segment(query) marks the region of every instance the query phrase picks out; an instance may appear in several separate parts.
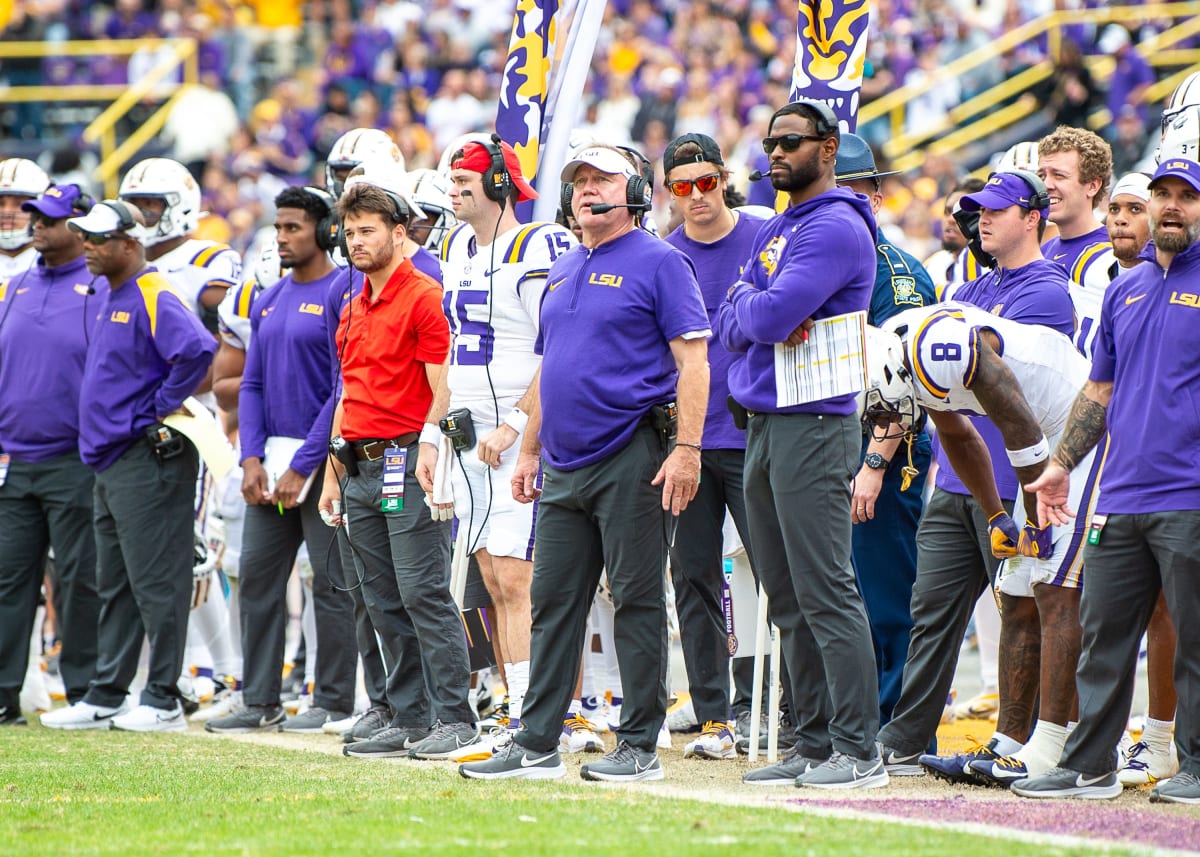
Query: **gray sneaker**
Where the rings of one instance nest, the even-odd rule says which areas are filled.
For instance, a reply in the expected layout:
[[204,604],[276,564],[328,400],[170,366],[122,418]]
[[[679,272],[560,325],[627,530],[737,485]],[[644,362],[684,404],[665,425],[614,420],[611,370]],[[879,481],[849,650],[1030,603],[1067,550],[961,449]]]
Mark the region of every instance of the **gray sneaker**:
[[1170,778],[1159,782],[1152,790],[1150,796],[1150,802],[1165,802],[1189,804],[1200,804],[1200,779],[1193,773],[1182,771]]
[[1042,774],[1018,780],[1010,784],[1010,790],[1017,795],[1030,798],[1068,798],[1091,799],[1111,799],[1121,796],[1124,787],[1118,780],[1115,772],[1099,775],[1089,775],[1061,767],[1056,767]]
[[342,741],[346,744],[353,743],[369,739],[390,725],[390,712],[387,708],[372,707],[355,722],[354,726],[341,734]]
[[914,777],[925,776],[925,771],[918,762],[921,753],[903,754],[885,745],[877,743],[879,753],[883,760],[887,773],[892,776]]
[[842,789],[875,788],[886,786],[889,782],[889,777],[882,758],[877,756],[873,759],[860,759],[835,751],[828,760],[797,778],[794,784],[798,787],[829,789]]
[[428,760],[446,759],[464,747],[479,742],[481,735],[479,728],[475,724],[459,723],[445,724],[438,720],[429,735],[413,745],[409,753],[412,758]]
[[586,780],[617,782],[663,780],[664,774],[656,750],[643,750],[621,740],[615,749],[597,761],[583,765],[581,769],[581,777]]
[[421,728],[387,727],[377,733],[370,738],[347,745],[343,747],[343,755],[366,758],[382,758],[407,757],[414,746],[429,735],[429,730]]
[[318,706],[313,706],[304,712],[288,719],[279,726],[279,731],[285,732],[319,734],[323,732],[322,728],[327,721],[343,719],[349,716],[349,712],[330,711]]
[[[746,711],[737,715],[735,722],[735,750],[738,755],[745,756],[749,754],[750,745],[749,739],[752,720],[750,711]],[[795,746],[795,735],[794,728],[788,719],[781,713],[777,743],[778,752],[787,753]],[[765,713],[760,716],[759,743],[759,751],[764,752],[768,751],[769,731],[769,716]]]
[[239,734],[260,731],[274,731],[288,719],[283,707],[276,705],[245,705],[224,716],[212,719],[205,723],[206,731],[219,734]]
[[821,764],[826,760],[819,758],[805,757],[800,750],[794,747],[776,764],[749,771],[743,777],[743,783],[759,786],[793,786],[798,778]]
[[470,779],[507,779],[511,778],[532,779],[557,779],[565,775],[566,770],[557,749],[544,752],[534,751],[524,747],[515,741],[510,741],[497,749],[491,758],[483,761],[464,763],[459,766],[459,772],[462,777]]

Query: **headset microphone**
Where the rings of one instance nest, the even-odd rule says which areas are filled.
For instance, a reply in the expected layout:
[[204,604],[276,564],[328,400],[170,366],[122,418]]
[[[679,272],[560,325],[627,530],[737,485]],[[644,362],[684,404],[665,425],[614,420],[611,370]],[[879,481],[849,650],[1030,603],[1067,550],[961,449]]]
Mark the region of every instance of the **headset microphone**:
[[763,179],[765,175],[762,171],[758,170],[754,170],[749,174],[748,178],[750,182],[757,182]]
[[597,203],[589,206],[589,209],[592,214],[602,214],[618,208],[624,208],[633,211],[645,211],[648,207],[643,204],[617,204]]

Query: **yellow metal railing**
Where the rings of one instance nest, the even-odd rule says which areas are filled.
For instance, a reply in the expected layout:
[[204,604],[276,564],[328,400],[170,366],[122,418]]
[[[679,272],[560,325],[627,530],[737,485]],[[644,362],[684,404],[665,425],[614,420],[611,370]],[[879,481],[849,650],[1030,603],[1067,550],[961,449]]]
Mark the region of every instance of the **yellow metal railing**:
[[[11,102],[40,101],[50,103],[77,102],[111,102],[107,108],[88,125],[82,136],[86,143],[99,145],[101,159],[94,176],[104,184],[106,196],[114,196],[117,189],[117,174],[125,162],[160,131],[171,108],[181,96],[198,78],[198,56],[196,42],[189,38],[179,39],[135,39],[91,41],[0,43],[0,60],[16,57],[35,57],[48,58],[101,56],[130,57],[139,50],[153,50],[166,45],[172,49],[143,78],[131,86],[123,84],[91,84],[60,86],[13,86],[5,91],[4,98]],[[135,106],[146,101],[163,103],[145,123],[118,145],[116,124]],[[168,79],[182,69],[182,83]]]

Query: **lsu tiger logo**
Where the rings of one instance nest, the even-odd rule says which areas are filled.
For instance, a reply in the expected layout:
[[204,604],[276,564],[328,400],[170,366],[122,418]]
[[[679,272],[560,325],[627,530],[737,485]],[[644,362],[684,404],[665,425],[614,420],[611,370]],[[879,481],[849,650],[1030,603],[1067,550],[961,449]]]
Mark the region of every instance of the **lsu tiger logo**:
[[773,276],[778,266],[788,239],[781,235],[776,237],[769,242],[759,255],[759,261],[766,272],[768,276]]

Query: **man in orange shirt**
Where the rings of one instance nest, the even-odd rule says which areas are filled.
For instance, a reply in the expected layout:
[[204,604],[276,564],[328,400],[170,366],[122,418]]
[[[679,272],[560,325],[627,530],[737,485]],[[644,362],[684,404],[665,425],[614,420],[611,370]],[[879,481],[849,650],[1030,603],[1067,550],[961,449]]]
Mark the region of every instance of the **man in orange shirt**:
[[342,508],[365,602],[388,659],[388,695],[393,707],[391,725],[367,740],[345,746],[346,756],[443,758],[480,738],[467,698],[469,664],[460,613],[449,592],[450,524],[431,517],[415,474],[418,442],[450,345],[449,327],[442,309],[442,290],[436,282],[416,270],[402,252],[411,212],[400,196],[364,181],[347,189],[338,205],[351,264],[366,275],[362,293],[350,301],[342,315],[336,338],[344,388],[332,422],[337,464],[327,469],[319,507],[327,523],[342,524]]

